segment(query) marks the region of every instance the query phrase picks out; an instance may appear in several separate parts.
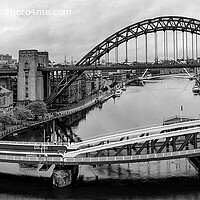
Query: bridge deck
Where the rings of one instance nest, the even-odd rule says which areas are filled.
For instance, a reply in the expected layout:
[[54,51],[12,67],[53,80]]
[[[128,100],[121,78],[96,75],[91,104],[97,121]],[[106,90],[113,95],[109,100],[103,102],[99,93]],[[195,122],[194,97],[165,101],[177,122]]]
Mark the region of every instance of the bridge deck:
[[[154,127],[138,130],[122,132],[117,134],[106,136],[67,146],[66,144],[62,145],[56,145],[52,143],[32,142],[20,142],[0,141],[0,162],[14,162],[21,163],[25,162],[37,164],[40,163],[59,164],[68,165],[88,164],[90,165],[94,164],[107,163],[134,162],[139,162],[155,160],[179,158],[183,157],[200,156],[200,150],[199,146],[200,136],[196,136],[200,131],[200,120],[195,121],[193,121],[163,126]],[[132,148],[135,144],[139,145],[136,154],[126,155],[120,154],[123,150],[127,151],[127,149],[131,144]],[[144,148],[148,141],[155,142],[157,146],[153,146],[153,151],[149,152]],[[162,152],[162,150],[166,145],[166,141],[171,143],[173,146],[167,150],[170,152]],[[113,142],[106,143],[98,143],[101,141],[107,141],[108,137]],[[99,152],[103,152],[111,151],[109,154],[100,155]],[[128,135],[130,137],[123,140],[120,140]],[[175,141],[178,148],[174,148]],[[82,148],[75,148],[73,147],[84,147]],[[91,146],[91,140],[93,143]],[[153,152],[154,148],[156,152]]]
[[200,149],[190,149],[192,150],[187,150],[175,152],[172,152],[158,153],[142,155],[124,156],[116,156],[108,157],[110,156],[100,157],[89,157],[91,158],[84,157],[78,158],[80,157],[75,158],[67,157],[64,158],[61,154],[53,155],[50,154],[47,156],[43,154],[33,154],[13,155],[9,155],[10,151],[8,155],[5,155],[5,152],[0,152],[0,162],[21,163],[26,163],[39,164],[39,163],[43,164],[48,163],[48,164],[77,165],[85,165],[106,164],[126,163],[143,162],[144,162],[160,160],[164,160],[182,158],[192,157],[196,156],[200,156]]
[[124,139],[136,138],[147,134],[149,135],[157,133],[158,134],[165,131],[170,131],[180,129],[184,129],[193,127],[200,126],[200,120],[193,120],[195,121],[190,121],[182,123],[172,124],[167,125],[163,125],[152,127],[140,129],[136,129],[124,130],[112,133],[112,135],[108,135],[102,136],[96,138],[92,138],[82,142],[78,142],[70,145],[69,148],[72,149],[77,149],[86,148],[92,146],[97,146],[101,144],[113,142]]
[[64,157],[75,157],[82,154],[99,151],[103,150],[108,149],[119,147],[125,145],[129,145],[135,143],[139,143],[152,140],[159,139],[164,139],[167,137],[177,136],[190,134],[192,133],[196,133],[200,131],[200,127],[193,127],[195,128],[184,129],[176,131],[164,132],[164,133],[148,135],[148,136],[139,137],[139,136],[135,138],[126,140],[124,141],[119,141],[111,143],[99,145],[99,146],[90,147],[83,149],[78,150],[65,153]]
[[198,63],[180,64],[182,63],[168,64],[159,64],[145,63],[129,64],[115,63],[117,64],[107,65],[89,65],[91,66],[85,65],[80,65],[72,66],[60,65],[56,67],[40,68],[39,69],[39,70],[48,72],[49,71],[66,71],[89,70],[109,70],[116,69],[114,70],[123,69],[151,69],[174,68],[195,68],[200,66],[200,64]]

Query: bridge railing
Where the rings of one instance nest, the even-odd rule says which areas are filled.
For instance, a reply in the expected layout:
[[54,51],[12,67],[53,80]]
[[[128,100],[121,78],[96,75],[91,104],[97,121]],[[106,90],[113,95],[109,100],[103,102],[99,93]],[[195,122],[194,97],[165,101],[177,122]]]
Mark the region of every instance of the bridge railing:
[[96,139],[101,137],[113,135],[122,133],[127,132],[136,131],[142,129],[150,128],[164,125],[161,123],[159,124],[153,124],[144,126],[140,126],[128,129],[122,129],[117,131],[109,132],[101,134],[98,134],[98,136],[94,136],[85,138],[82,139],[87,140]]
[[52,156],[49,154],[40,153],[32,154],[34,153],[28,154],[24,154],[23,156],[19,155],[9,155],[1,154],[0,152],[0,158],[1,162],[24,163],[42,163],[63,164],[72,164],[76,165],[79,164],[86,165],[90,165],[96,163],[96,164],[113,163],[124,163],[139,162],[143,162],[157,160],[163,160],[179,158],[183,158],[191,156],[199,155],[200,151],[200,149],[192,149],[188,150],[178,151],[173,152],[155,153],[151,154],[137,155],[117,156],[105,157],[68,157],[65,155],[57,155],[56,157]]
[[82,157],[64,157],[64,162],[66,163],[83,164],[102,163],[100,164],[109,163],[122,163],[141,162],[145,162],[151,160],[165,160],[179,158],[184,158],[189,156],[193,156],[200,153],[200,149],[190,149],[192,150],[187,150],[172,152],[159,153],[140,155],[121,156],[105,157],[92,157],[88,158]]
[[163,119],[165,120],[170,120],[174,118],[182,118],[195,119],[193,120],[198,119],[200,118],[192,116],[188,116],[182,115],[184,116],[176,115],[169,117]]
[[171,123],[178,123],[183,122],[196,120],[200,119],[199,117],[189,116],[183,116],[175,115],[170,117],[164,118],[163,119],[163,125],[167,125],[171,120]]

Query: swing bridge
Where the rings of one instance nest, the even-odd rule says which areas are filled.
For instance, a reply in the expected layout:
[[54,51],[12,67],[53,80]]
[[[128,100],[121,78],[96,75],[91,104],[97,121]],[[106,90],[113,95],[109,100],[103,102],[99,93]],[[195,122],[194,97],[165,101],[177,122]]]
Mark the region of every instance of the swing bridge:
[[191,121],[184,122],[168,125],[163,125],[150,127],[139,129],[133,129],[121,131],[90,139],[80,142],[68,144],[68,143],[57,144],[44,142],[24,142],[0,141],[0,162],[43,164],[47,164],[52,165],[52,164],[64,166],[69,165],[91,165],[108,164],[125,163],[146,162],[160,160],[164,160],[182,158],[187,158],[198,171],[199,169],[200,157],[200,120],[193,120]]
[[[108,37],[90,51],[74,66],[59,65],[52,67],[38,67],[37,70],[42,72],[44,79],[44,84],[50,92],[47,98],[47,104],[52,104],[63,95],[66,89],[86,70],[121,69],[140,69],[165,68],[186,68],[195,68],[195,75],[198,75],[199,61],[199,50],[200,20],[178,16],[165,16],[146,20],[135,23],[120,30]],[[68,143],[56,144],[49,142],[26,142],[0,141],[0,162],[20,163],[43,164],[62,166],[95,165],[104,164],[127,163],[144,162],[182,158],[187,158],[199,173],[200,165],[200,119],[196,120],[167,125],[154,126],[140,129],[125,130],[75,143]],[[184,61],[180,63],[175,62],[171,63],[158,63],[159,57],[164,57],[166,61],[168,57],[173,57],[174,62],[180,60]],[[123,53],[125,62],[121,63],[120,60]],[[138,61],[143,59],[143,63]],[[54,83],[50,84],[53,79]],[[105,64],[102,63],[104,59]],[[141,78],[144,78],[144,74]],[[191,75],[187,72],[190,77]]]

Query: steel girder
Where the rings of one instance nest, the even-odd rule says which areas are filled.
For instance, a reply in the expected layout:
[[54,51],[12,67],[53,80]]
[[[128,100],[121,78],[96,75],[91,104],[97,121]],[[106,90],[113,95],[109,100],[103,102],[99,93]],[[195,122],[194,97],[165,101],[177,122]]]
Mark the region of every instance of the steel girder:
[[[86,54],[75,66],[89,66],[95,63],[100,61],[100,58],[111,50],[125,42],[134,38],[136,38],[142,35],[147,35],[145,34],[161,31],[165,31],[169,30],[174,31],[190,32],[191,33],[200,35],[200,20],[195,19],[186,17],[178,16],[164,16],[145,20],[135,23],[120,30],[110,36],[103,41]],[[72,76],[67,78],[67,75],[63,78],[48,99],[46,104],[50,104],[55,101],[58,97],[60,95],[64,92],[66,88],[68,88],[73,81],[81,75],[84,70],[79,70],[74,72]]]
[[160,139],[148,140],[147,140],[141,143],[136,143],[125,145],[119,146],[114,148],[106,149],[94,152],[83,154],[78,155],[78,157],[110,157],[114,156],[114,157],[118,156],[137,155],[143,155],[155,153],[174,152],[180,152],[186,150],[196,149],[200,147],[200,137],[199,133],[191,133],[193,134],[188,134],[184,135],[167,137],[164,139],[158,140]]
[[[100,147],[102,145],[116,143],[116,142],[121,143],[128,141],[130,141],[130,139],[139,138],[137,139],[142,138],[146,136],[150,136],[153,134],[157,134],[158,136],[167,133],[171,134],[169,133],[173,132],[174,133],[178,131],[183,131],[184,135],[184,131],[188,131],[190,129],[197,128],[197,130],[199,129],[200,125],[200,120],[193,120],[195,121],[182,122],[182,123],[166,125],[162,126],[152,127],[136,130],[136,129],[131,130],[133,129],[123,131],[115,132],[111,135],[99,137],[84,141],[78,143],[72,144],[69,148],[77,150],[85,149],[88,148],[98,146]],[[197,136],[195,135],[194,139],[197,140]]]
[[151,19],[144,20],[126,27],[115,33],[106,39],[95,47],[78,62],[77,65],[90,65],[94,63],[100,59],[105,53],[107,53],[114,48],[127,41],[133,39],[131,38],[136,38],[142,35],[145,35],[149,33],[154,33],[154,32],[171,30],[174,31],[180,31],[194,33],[200,35],[200,20],[185,17],[177,16],[165,16],[163,17],[159,17]]

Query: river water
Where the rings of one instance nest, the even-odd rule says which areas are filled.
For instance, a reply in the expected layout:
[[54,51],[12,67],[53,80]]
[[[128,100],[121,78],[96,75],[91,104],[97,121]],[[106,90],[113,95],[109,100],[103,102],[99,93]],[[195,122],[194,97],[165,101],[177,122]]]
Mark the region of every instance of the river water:
[[[83,182],[80,182],[77,187],[55,188],[47,182],[37,179],[22,179],[3,176],[0,180],[0,199],[158,199],[178,199],[182,200],[191,199],[200,199],[200,180],[196,172],[186,159],[177,159],[174,160],[144,163],[124,164],[94,166],[80,166],[80,175],[84,175]],[[112,132],[136,127],[140,128],[155,124],[162,124],[164,119],[172,116],[179,115],[195,117],[199,117],[200,111],[200,96],[192,94],[192,88],[195,82],[185,79],[168,77],[162,80],[150,81],[140,86],[129,86],[120,97],[114,99],[110,99],[100,108],[97,107],[89,112],[86,117],[76,127],[72,127],[73,132],[80,136],[83,140],[90,137],[94,137]],[[6,167],[1,164],[1,170],[5,170]],[[183,111],[179,111],[182,105]]]

